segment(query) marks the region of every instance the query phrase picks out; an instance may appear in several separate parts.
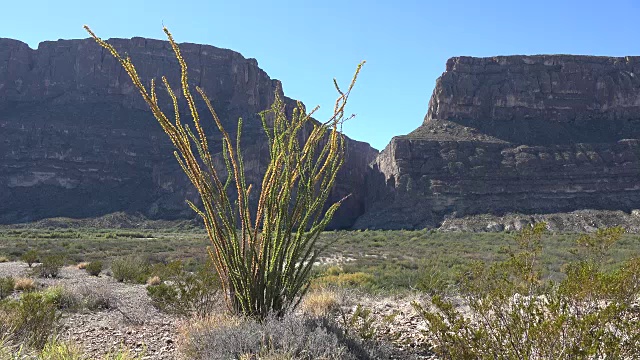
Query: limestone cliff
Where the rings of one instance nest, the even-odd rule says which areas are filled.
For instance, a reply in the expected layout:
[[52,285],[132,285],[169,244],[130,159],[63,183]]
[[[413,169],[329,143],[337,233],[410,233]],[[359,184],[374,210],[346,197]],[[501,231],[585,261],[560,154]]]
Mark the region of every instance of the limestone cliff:
[[[117,211],[139,212],[149,217],[168,219],[192,217],[193,213],[184,203],[184,199],[197,200],[197,194],[173,158],[171,145],[126,74],[112,56],[90,39],[49,41],[41,43],[35,51],[20,41],[0,38],[0,223],[27,221],[56,216],[81,217],[97,216]],[[211,46],[185,43],[179,45],[189,66],[191,84],[204,88],[228,129],[235,129],[238,117],[244,118],[243,139],[248,180],[258,185],[269,155],[258,113],[270,106],[280,85],[259,68],[256,59],[247,59],[237,52]],[[347,160],[330,201],[352,193],[333,223],[333,227],[348,227],[364,210],[363,184],[367,165],[378,153],[367,144],[349,140]],[[120,51],[131,57],[144,82],[165,75],[176,89],[179,85],[179,68],[168,42],[141,38],[108,40]],[[205,120],[205,127],[213,143],[211,149],[219,149],[220,141],[212,121]],[[160,102],[172,114],[172,109],[166,92],[159,89]],[[204,119],[209,119],[203,104],[198,102]],[[186,103],[181,112],[188,118]]]
[[502,215],[512,212],[527,214],[557,213],[585,209],[630,211],[640,207],[640,71],[640,57],[621,58],[561,55],[543,56],[511,56],[487,58],[458,57],[449,60],[444,73],[437,81],[423,125],[408,135],[395,137],[376,159],[367,181],[369,192],[366,212],[355,225],[361,228],[415,228],[439,226],[445,218],[482,214]]

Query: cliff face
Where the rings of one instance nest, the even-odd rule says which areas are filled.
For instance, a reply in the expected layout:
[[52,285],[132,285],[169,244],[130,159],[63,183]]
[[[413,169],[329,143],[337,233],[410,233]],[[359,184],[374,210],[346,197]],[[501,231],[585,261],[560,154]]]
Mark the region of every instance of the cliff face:
[[395,137],[377,158],[368,179],[369,194],[366,214],[358,220],[356,227],[415,228],[439,226],[445,218],[487,213],[501,216],[510,212],[533,214],[566,212],[581,209],[605,209],[629,211],[640,206],[640,61],[638,57],[614,58],[602,57],[553,55],[549,56],[516,56],[485,58],[454,57],[448,61],[446,70],[437,81],[423,125],[406,136]]
[[[409,228],[438,227],[444,222],[451,228],[465,227],[450,219],[457,218],[477,219],[476,214],[504,216],[516,211],[521,214],[551,214],[584,209],[632,211],[640,205],[640,57],[621,58],[555,55],[450,59],[442,76],[438,79],[423,124],[408,135],[395,137],[380,155],[367,144],[348,139],[347,162],[341,171],[330,201],[352,194],[336,215],[332,227],[383,228]],[[184,200],[198,201],[198,196],[173,158],[172,146],[117,62],[91,39],[44,42],[35,50],[16,40],[0,39],[0,223],[21,222],[56,216],[93,217],[118,211],[139,212],[153,219],[173,219],[194,217]],[[248,181],[258,185],[268,159],[268,148],[257,113],[269,107],[280,84],[259,68],[255,59],[246,59],[236,52],[205,45],[180,44],[189,67],[191,83],[205,88],[227,129],[235,130],[238,117],[244,118],[243,142]],[[109,40],[122,52],[130,55],[145,82],[165,74],[176,89],[179,84],[179,67],[167,42],[140,38]],[[206,111],[201,112],[213,149],[220,149],[219,135]],[[171,114],[172,106],[164,90],[159,89],[160,104]],[[188,111],[184,103],[180,113],[188,119]]]
[[[42,42],[36,51],[19,41],[0,38],[0,189],[0,223],[27,221],[53,216],[88,217],[119,211],[140,212],[152,218],[168,219],[194,217],[184,200],[197,200],[198,196],[173,158],[173,148],[124,71],[112,56],[90,39]],[[235,130],[238,117],[244,118],[243,140],[248,181],[258,185],[268,160],[268,150],[258,113],[271,105],[280,84],[259,68],[256,59],[246,59],[236,52],[207,45],[181,44],[182,53],[188,65],[191,84],[203,87],[228,130]],[[376,157],[377,151],[364,143],[348,140],[347,162],[341,172],[331,202],[353,193],[336,216],[335,227],[349,227],[364,209],[364,193],[361,187],[368,163]],[[143,81],[166,75],[174,88],[179,89],[179,67],[168,42],[141,38],[108,40],[120,51],[131,57]],[[219,136],[202,102],[197,102],[214,150],[220,148]],[[172,107],[165,90],[158,89],[160,103],[171,114]],[[188,110],[185,103],[180,112],[188,119]]]
[[640,57],[613,58],[609,57],[554,55],[550,56],[514,56],[487,58],[452,57],[447,63],[447,69],[437,82],[424,124],[447,120],[473,128],[484,134],[514,143],[531,145],[564,144],[599,142],[614,142],[623,138],[636,138],[640,132]]

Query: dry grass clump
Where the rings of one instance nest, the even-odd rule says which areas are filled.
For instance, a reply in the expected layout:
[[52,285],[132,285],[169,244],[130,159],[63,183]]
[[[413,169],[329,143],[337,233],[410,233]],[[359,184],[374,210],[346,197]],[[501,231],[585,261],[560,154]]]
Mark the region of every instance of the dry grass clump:
[[302,313],[315,317],[323,317],[328,315],[334,311],[339,307],[338,294],[334,291],[327,289],[319,289],[308,293],[303,300],[301,304],[301,308]]
[[155,286],[160,285],[161,281],[160,277],[156,275],[156,276],[149,277],[146,282],[147,285],[151,286]]
[[19,278],[15,279],[14,288],[14,290],[19,291],[30,291],[35,289],[36,285],[35,281],[34,280],[30,278],[22,277],[23,278]]

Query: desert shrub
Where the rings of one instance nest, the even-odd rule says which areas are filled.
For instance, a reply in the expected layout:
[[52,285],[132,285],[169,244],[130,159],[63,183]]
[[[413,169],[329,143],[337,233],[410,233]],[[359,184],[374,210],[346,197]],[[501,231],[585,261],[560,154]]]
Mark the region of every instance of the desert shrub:
[[357,272],[353,273],[340,273],[336,275],[323,275],[312,280],[312,288],[333,287],[344,288],[367,287],[371,286],[375,280],[374,276],[370,274],[362,272]]
[[81,286],[74,291],[80,297],[81,301],[81,308],[91,311],[114,309],[115,305],[114,297],[107,288],[96,288],[88,286]]
[[178,98],[166,78],[161,78],[174,104],[175,123],[159,108],[154,81],[147,90],[130,59],[122,57],[114,47],[97,37],[89,28],[85,27],[92,37],[118,60],[132,80],[167,135],[177,149],[176,157],[182,168],[200,194],[202,207],[188,203],[203,220],[211,243],[209,254],[215,265],[230,310],[261,319],[270,314],[283,315],[298,304],[302,295],[308,290],[311,270],[320,252],[315,246],[319,236],[341,204],[342,200],[324,208],[345,158],[345,139],[342,133],[342,125],[349,117],[344,116],[345,106],[360,70],[360,64],[347,90],[343,92],[334,81],[339,94],[332,117],[322,124],[311,118],[315,110],[308,113],[300,101],[294,109],[287,109],[279,91],[275,92],[275,101],[269,110],[261,113],[263,127],[268,140],[270,160],[259,189],[257,210],[252,211],[249,200],[252,185],[246,183],[243,154],[240,144],[242,129],[242,118],[238,122],[235,142],[224,128],[209,99],[200,87],[195,88],[207,106],[222,137],[222,162],[226,168],[223,174],[214,165],[219,158],[214,159],[209,149],[208,139],[203,130],[194,97],[190,90],[186,64],[178,46],[168,30],[164,29],[181,67],[182,94],[189,107],[195,131],[180,119]]
[[70,289],[60,285],[56,285],[47,288],[39,293],[47,304],[53,304],[57,309],[62,310],[75,312],[84,310],[95,311],[113,308],[113,298],[109,291],[103,288],[93,288],[89,286],[80,286],[76,288]]
[[193,322],[182,329],[182,338],[179,343],[181,353],[186,357],[192,359],[233,359],[242,358],[251,359],[255,358],[290,359],[366,359],[381,358],[382,350],[364,347],[359,341],[348,337],[340,330],[325,319],[301,317],[289,314],[281,318],[269,316],[261,322],[245,318],[225,316],[220,315]]
[[343,312],[342,315],[343,327],[348,333],[352,332],[361,339],[367,341],[373,340],[377,330],[375,326],[374,327],[375,320],[371,314],[371,310],[362,306],[361,304],[357,304],[353,312],[350,316]]
[[637,321],[637,304],[640,273],[639,258],[628,260],[621,269],[610,271],[603,271],[604,255],[622,235],[621,229],[608,229],[580,238],[578,252],[587,255],[565,267],[565,279],[555,282],[542,278],[543,271],[539,259],[545,224],[539,224],[532,228],[525,229],[517,236],[518,250],[510,252],[507,260],[490,265],[477,264],[467,272],[461,283],[460,295],[471,311],[469,315],[455,305],[455,300],[441,295],[432,296],[432,306],[414,304],[434,339],[434,350],[445,359],[497,358],[502,359],[540,359],[557,358],[560,353],[565,358],[596,359],[606,358],[627,359],[640,357],[640,328]]
[[184,316],[195,315],[203,317],[211,313],[219,306],[220,284],[217,275],[211,266],[203,266],[194,273],[189,272],[185,270],[181,262],[177,261],[167,265],[162,271],[164,282],[160,282],[156,285],[151,285],[147,287],[147,291],[154,306],[163,311],[174,314]]
[[111,270],[113,278],[121,282],[133,282],[143,284],[145,283],[149,275],[150,267],[149,263],[144,259],[140,257],[130,256],[125,257],[121,257],[113,260],[111,266]]
[[51,303],[55,305],[57,309],[64,310],[76,310],[80,308],[82,303],[82,299],[75,293],[61,285],[54,285],[56,286],[51,286],[43,290],[42,294],[46,302]]
[[24,278],[19,278],[15,280],[14,286],[14,290],[19,291],[30,291],[35,289],[36,285],[36,284],[34,280],[30,278],[22,277]]
[[21,259],[30,267],[39,260],[39,253],[35,250],[31,249],[33,250],[29,250],[23,254],[22,253]]
[[[28,358],[28,355],[26,349],[18,344],[12,343],[9,338],[8,334],[3,334],[5,337],[1,337],[0,338],[0,360],[15,360]],[[3,327],[0,323],[0,331]],[[1,332],[0,335],[1,336],[3,335]]]
[[449,283],[446,278],[445,274],[436,267],[432,265],[433,266],[428,266],[422,269],[419,274],[415,285],[416,289],[427,294],[432,295],[447,293],[446,292],[449,286]]
[[3,277],[5,278],[0,278],[0,300],[1,300],[12,294],[14,290],[15,282],[13,278],[11,277]]
[[97,276],[101,273],[103,268],[103,264],[102,261],[92,261],[85,266],[85,270],[91,275],[93,276]]
[[153,235],[150,233],[130,232],[116,232],[115,235],[116,237],[133,238],[140,238],[138,239],[147,238],[153,238]]
[[60,317],[55,304],[44,293],[38,292],[28,292],[22,294],[18,300],[3,301],[0,305],[0,338],[7,335],[15,344],[23,344],[29,347],[41,349],[47,342],[58,330]]
[[57,254],[43,256],[41,264],[35,267],[35,273],[39,276],[45,278],[54,278],[58,276],[60,270],[64,264],[64,256]]

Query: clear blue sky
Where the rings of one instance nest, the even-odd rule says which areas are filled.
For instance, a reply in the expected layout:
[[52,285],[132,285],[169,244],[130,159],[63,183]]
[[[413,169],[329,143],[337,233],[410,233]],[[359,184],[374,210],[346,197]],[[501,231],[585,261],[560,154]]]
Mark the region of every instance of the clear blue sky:
[[163,39],[162,24],[167,25],[179,42],[203,43],[235,50],[247,57],[254,57],[270,76],[282,80],[286,95],[304,101],[309,108],[318,104],[323,107],[319,120],[331,110],[335,97],[331,79],[336,76],[343,85],[348,81],[357,63],[364,59],[368,62],[354,91],[349,111],[358,116],[344,127],[347,135],[382,149],[394,135],[406,134],[421,124],[437,77],[443,73],[447,58],[460,55],[479,56],[563,53],[619,56],[640,54],[640,0],[528,1],[446,1],[355,1],[343,0],[287,1],[189,0],[167,1],[105,0],[101,1],[45,0],[2,1],[1,7],[0,36],[22,40],[36,48],[39,41],[87,37],[81,25],[88,24],[102,38],[139,36]]

